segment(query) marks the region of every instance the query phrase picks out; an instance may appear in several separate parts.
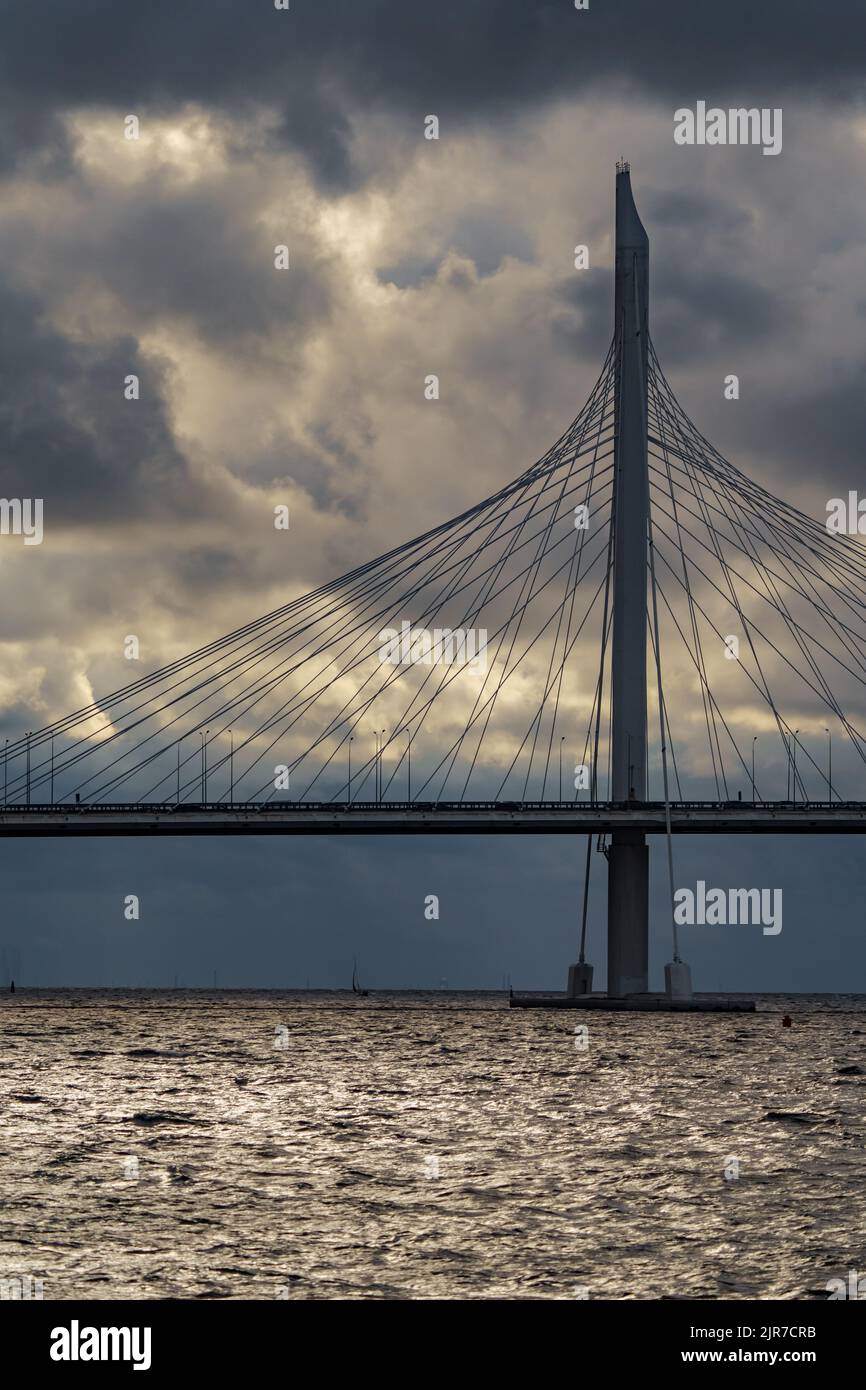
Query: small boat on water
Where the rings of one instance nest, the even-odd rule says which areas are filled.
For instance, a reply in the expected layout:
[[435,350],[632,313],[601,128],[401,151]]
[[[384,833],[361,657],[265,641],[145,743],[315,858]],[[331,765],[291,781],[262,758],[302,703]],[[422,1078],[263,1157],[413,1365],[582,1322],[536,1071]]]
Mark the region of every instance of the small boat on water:
[[353,965],[352,990],[353,993],[361,997],[368,997],[369,991],[360,988],[357,971],[357,963],[356,959]]

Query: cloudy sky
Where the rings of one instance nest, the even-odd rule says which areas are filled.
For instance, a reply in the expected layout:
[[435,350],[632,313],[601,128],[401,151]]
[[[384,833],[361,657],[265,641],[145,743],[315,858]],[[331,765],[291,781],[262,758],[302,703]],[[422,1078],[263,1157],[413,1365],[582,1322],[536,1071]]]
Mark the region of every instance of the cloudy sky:
[[[828,497],[863,487],[866,428],[866,18],[844,0],[736,0],[724,6],[626,0],[474,0],[433,6],[410,0],[292,0],[287,12],[267,0],[0,0],[0,451],[4,497],[43,497],[46,538],[40,547],[1,537],[0,694],[5,737],[15,738],[128,681],[124,635],[139,635],[144,670],[153,669],[456,514],[501,486],[546,451],[576,414],[594,382],[611,334],[614,160],[625,154],[652,250],[652,337],[673,387],[699,428],[744,471],[822,521]],[[4,947],[26,983],[172,983],[344,985],[356,954],[369,983],[394,986],[560,985],[574,952],[584,842],[529,839],[446,841],[83,843],[1,848]],[[781,937],[694,930],[685,947],[698,989],[866,989],[866,946],[856,905],[866,872],[856,839],[819,842],[679,842],[677,880],[783,887],[787,909]],[[675,145],[673,112],[697,103],[783,109],[783,152]],[[655,985],[669,950],[661,845],[653,850]],[[591,955],[603,976],[603,875],[594,877]],[[123,921],[124,894],[141,895],[141,921]],[[442,396],[432,409],[422,389],[427,374],[439,375]],[[291,271],[274,271],[274,246],[290,246]],[[441,897],[440,922],[424,921],[426,894]],[[290,506],[290,532],[274,530],[273,507]],[[726,374],[740,376],[740,400],[723,399]],[[140,401],[123,400],[127,374],[140,377]],[[589,270],[574,271],[575,244],[589,246]],[[424,139],[427,116],[438,116],[439,140]],[[138,117],[139,139],[124,138],[128,116]]]

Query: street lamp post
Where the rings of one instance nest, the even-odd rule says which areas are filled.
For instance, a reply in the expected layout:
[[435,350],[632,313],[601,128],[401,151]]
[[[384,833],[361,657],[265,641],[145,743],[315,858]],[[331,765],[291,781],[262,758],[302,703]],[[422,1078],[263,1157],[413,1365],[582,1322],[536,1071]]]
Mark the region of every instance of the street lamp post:
[[756,802],[755,771],[755,747],[758,736],[754,736],[752,742],[752,776],[753,804],[757,803]]
[[350,736],[348,742],[348,805],[351,806],[352,794],[352,790],[351,749],[353,741],[353,736]]
[[206,755],[207,739],[209,735],[209,728],[203,732],[199,731],[202,738],[202,801],[205,805],[207,801],[207,766]]
[[30,746],[31,732],[27,732],[26,761],[26,800],[28,807],[30,804]]
[[797,771],[796,767],[798,739],[799,729],[795,729],[793,737],[793,801],[796,805],[797,797]]
[[189,734],[182,734],[178,739],[178,806],[181,805],[181,745],[184,738],[189,738]]
[[408,761],[407,790],[407,798],[411,804],[411,758],[412,736],[411,728],[407,730],[408,736],[408,751],[407,755]]
[[833,796],[832,785],[832,738],[831,731],[825,727],[825,731],[828,736],[828,799],[831,803]]
[[565,736],[562,736],[560,741],[559,752],[559,802],[562,803],[562,746],[565,740]]
[[51,739],[51,766],[50,789],[50,800],[53,806],[54,800],[54,740],[55,736],[52,732]]
[[233,804],[234,800],[234,787],[233,764],[233,729],[230,729],[230,804]]

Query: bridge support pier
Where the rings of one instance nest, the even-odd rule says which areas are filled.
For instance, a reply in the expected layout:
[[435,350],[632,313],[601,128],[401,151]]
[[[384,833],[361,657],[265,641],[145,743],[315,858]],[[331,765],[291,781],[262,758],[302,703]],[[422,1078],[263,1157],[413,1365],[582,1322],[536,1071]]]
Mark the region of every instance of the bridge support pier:
[[614,832],[608,858],[608,995],[615,997],[648,992],[648,910],[649,850],[643,835],[631,832]]

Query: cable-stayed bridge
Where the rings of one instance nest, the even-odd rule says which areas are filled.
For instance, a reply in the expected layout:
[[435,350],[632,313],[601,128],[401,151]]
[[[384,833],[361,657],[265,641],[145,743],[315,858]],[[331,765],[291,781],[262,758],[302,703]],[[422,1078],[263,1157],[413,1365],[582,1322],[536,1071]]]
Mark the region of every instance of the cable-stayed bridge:
[[[618,166],[614,333],[599,376],[583,409],[546,455],[486,500],[385,554],[26,736],[4,741],[1,833],[7,836],[314,833],[581,833],[587,835],[586,889],[593,843],[608,856],[608,991],[622,995],[647,990],[648,833],[672,834],[861,832],[866,829],[864,711],[866,680],[866,550],[766,491],[717,453],[682,410],[662,370],[649,333],[649,249],[625,165]],[[574,990],[589,987],[582,945]]]

